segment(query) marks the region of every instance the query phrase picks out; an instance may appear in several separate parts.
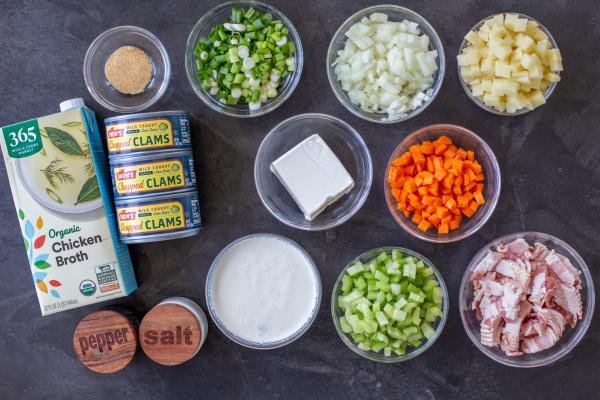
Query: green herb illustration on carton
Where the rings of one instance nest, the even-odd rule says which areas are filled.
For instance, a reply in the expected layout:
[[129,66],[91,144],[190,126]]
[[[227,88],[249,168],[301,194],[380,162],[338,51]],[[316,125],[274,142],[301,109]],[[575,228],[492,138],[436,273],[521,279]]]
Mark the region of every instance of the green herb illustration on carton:
[[34,224],[26,216],[22,209],[18,209],[18,214],[19,218],[23,223],[23,234],[24,242],[30,265],[41,271],[33,272],[33,276],[37,289],[56,298],[60,298],[60,293],[56,288],[62,286],[60,281],[53,279],[46,281],[48,273],[43,271],[53,266],[48,260],[49,254],[42,251],[46,240],[46,235],[41,230],[44,224],[42,216],[38,217]]
[[[45,192],[48,198],[58,204],[66,204],[75,206],[100,198],[100,192],[88,144],[82,138],[80,143],[73,134],[59,128],[47,126],[40,129],[44,146],[38,157],[34,157],[34,161],[46,163],[40,170],[45,180]],[[65,129],[75,128],[81,123],[75,121],[62,124]],[[78,128],[78,132],[85,138],[85,131]],[[53,154],[53,158],[49,158],[49,154]],[[80,180],[86,178],[85,182]]]

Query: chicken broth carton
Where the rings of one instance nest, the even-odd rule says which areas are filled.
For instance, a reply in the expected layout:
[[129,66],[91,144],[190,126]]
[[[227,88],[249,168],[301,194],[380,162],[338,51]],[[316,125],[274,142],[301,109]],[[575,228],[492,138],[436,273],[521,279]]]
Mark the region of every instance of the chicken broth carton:
[[119,240],[112,202],[110,180],[106,166],[106,160],[94,113],[84,105],[80,98],[61,103],[61,112],[0,128],[0,142],[26,252],[42,313],[46,315],[127,295],[137,288],[127,246]]

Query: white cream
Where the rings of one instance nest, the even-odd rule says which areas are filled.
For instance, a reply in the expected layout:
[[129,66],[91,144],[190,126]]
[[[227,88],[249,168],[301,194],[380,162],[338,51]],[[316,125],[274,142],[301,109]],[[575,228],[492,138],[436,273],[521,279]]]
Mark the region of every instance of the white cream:
[[345,194],[349,193],[354,186],[354,181],[341,162],[324,141],[318,134],[314,134],[301,142],[293,148],[273,162],[270,167],[271,171],[275,174],[286,188],[304,214],[306,219],[311,221],[328,206],[336,201]]
[[262,344],[277,342],[291,336],[302,328],[309,320],[316,305],[317,297],[318,277],[313,271],[311,264],[300,249],[288,242],[273,236],[260,236],[246,238],[233,245],[223,257],[215,269],[211,290],[214,310],[218,318],[231,333],[245,340]]

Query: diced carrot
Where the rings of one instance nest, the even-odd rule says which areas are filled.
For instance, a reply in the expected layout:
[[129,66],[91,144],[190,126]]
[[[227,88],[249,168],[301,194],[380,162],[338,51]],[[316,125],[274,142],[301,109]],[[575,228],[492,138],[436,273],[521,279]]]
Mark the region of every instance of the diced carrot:
[[421,142],[410,147],[408,151],[393,160],[387,172],[386,181],[395,200],[397,209],[425,232],[431,227],[437,230],[438,234],[445,234],[460,227],[463,215],[470,218],[485,201],[484,194],[484,176],[482,167],[476,159],[473,151],[460,148],[454,145],[449,137],[441,136],[435,140]]
[[447,234],[449,231],[449,227],[448,223],[441,223],[439,227],[438,228],[438,234]]
[[429,222],[424,219],[422,219],[419,223],[417,227],[418,227],[418,229],[424,232],[431,226]]
[[475,202],[476,200],[477,204],[481,205],[485,204],[485,201],[483,196],[481,192],[480,191],[476,191],[474,194]]
[[433,143],[430,141],[425,141],[421,143],[420,150],[423,154],[429,155],[433,153],[434,151]]

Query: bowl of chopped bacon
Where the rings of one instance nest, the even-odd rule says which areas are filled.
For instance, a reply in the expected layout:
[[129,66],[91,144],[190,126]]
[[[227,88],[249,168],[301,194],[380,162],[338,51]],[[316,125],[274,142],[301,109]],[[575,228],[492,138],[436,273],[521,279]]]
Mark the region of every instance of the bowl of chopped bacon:
[[535,232],[521,232],[500,237],[482,248],[473,258],[464,274],[460,289],[459,304],[463,325],[471,341],[487,356],[498,362],[509,366],[527,368],[549,365],[559,360],[571,352],[584,336],[591,322],[594,310],[595,294],[590,271],[582,258],[571,246],[559,239],[547,234]]

